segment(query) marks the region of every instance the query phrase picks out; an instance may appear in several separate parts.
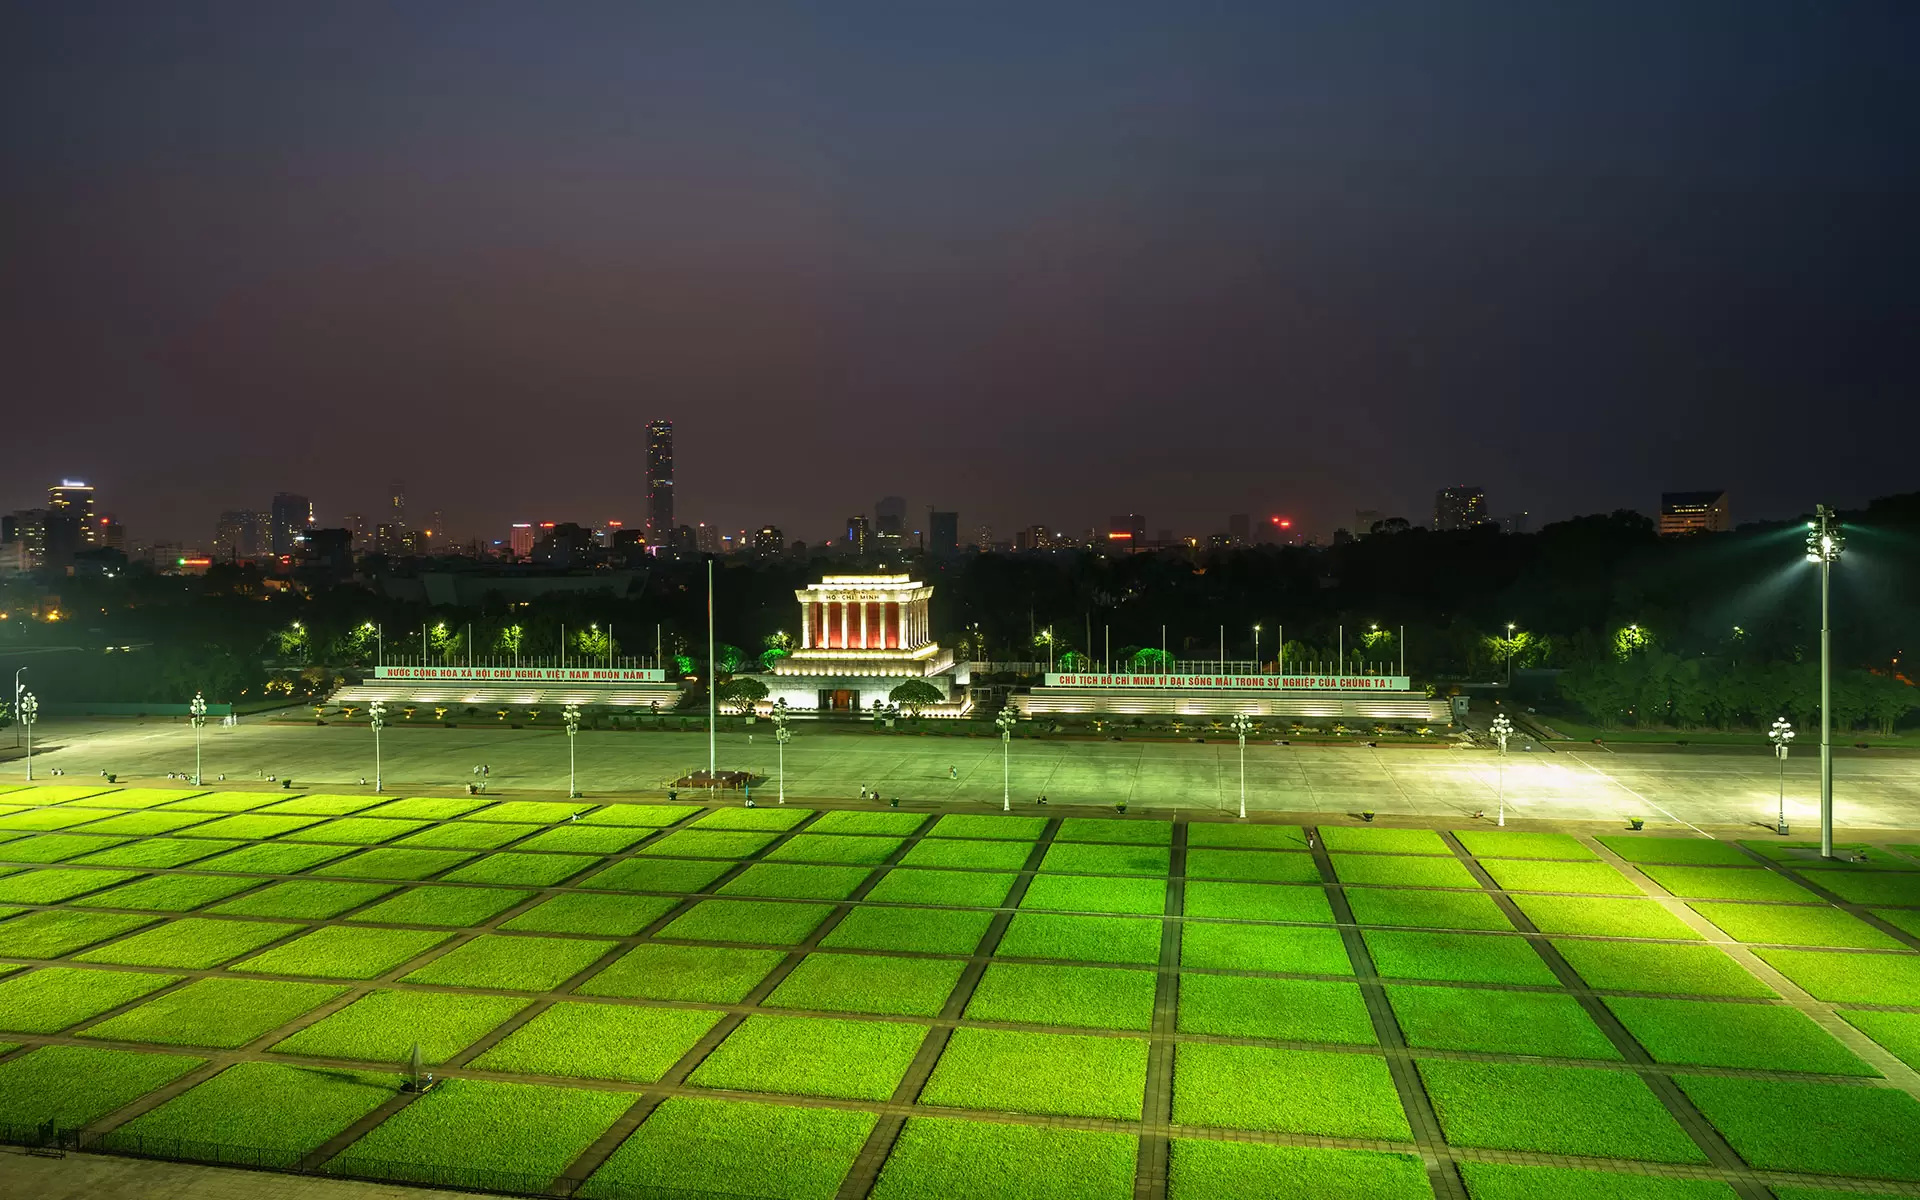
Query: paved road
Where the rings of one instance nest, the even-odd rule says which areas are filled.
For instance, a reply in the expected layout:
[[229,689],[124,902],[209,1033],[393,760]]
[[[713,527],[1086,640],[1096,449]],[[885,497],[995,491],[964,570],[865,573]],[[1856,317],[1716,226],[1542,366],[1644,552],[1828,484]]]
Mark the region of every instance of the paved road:
[[[1766,752],[1609,751],[1595,746],[1512,754],[1504,770],[1492,751],[1461,748],[1302,747],[1250,742],[1245,752],[1248,809],[1296,812],[1377,812],[1383,815],[1466,817],[1481,809],[1494,816],[1503,790],[1511,813],[1527,819],[1613,820],[1632,815],[1710,825],[1771,824],[1777,801],[1776,763]],[[1234,742],[1014,741],[1009,754],[1009,788],[1017,805],[1043,794],[1059,803],[1231,809],[1240,802],[1239,750]],[[1002,751],[997,739],[886,735],[802,724],[785,754],[788,797],[857,799],[863,785],[910,801],[997,807],[1002,795]],[[567,785],[567,738],[555,730],[411,727],[399,722],[382,735],[384,781],[388,792],[457,790],[473,779],[473,764],[491,765],[489,792],[564,792]],[[227,729],[211,724],[204,732],[204,775],[226,774],[230,783],[276,774],[306,789],[353,789],[374,774],[373,739],[366,727],[255,723]],[[193,735],[184,722],[63,718],[38,725],[36,775],[59,766],[78,779],[113,770],[125,784],[193,770]],[[657,795],[668,781],[707,763],[707,739],[703,733],[582,732],[576,745],[580,788],[589,795]],[[1838,823],[1859,828],[1920,828],[1920,758],[1848,752],[1835,759]],[[717,741],[720,768],[751,770],[769,779],[756,790],[770,798],[779,773],[770,728],[761,725],[754,736],[724,732]],[[1788,821],[1811,834],[1817,812],[1817,756],[1805,753],[1789,760],[1786,780]],[[0,782],[19,782],[25,773],[9,747]]]

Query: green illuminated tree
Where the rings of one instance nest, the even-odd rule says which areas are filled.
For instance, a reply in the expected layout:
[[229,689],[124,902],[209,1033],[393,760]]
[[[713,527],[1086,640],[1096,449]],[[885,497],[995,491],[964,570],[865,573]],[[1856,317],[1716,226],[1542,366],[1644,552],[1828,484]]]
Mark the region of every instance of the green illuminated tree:
[[769,694],[768,686],[756,678],[742,676],[727,680],[716,687],[715,698],[720,704],[729,706],[741,713],[749,712],[754,704],[763,699]]
[[889,693],[889,699],[895,704],[906,710],[909,716],[917,718],[926,706],[939,703],[945,698],[939,688],[923,680],[914,679],[906,681],[895,687]]

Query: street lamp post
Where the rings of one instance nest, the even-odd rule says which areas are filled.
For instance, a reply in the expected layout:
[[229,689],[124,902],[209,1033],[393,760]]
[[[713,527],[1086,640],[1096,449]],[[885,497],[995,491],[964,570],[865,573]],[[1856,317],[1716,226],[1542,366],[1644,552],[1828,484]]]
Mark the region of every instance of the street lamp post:
[[1496,715],[1490,725],[1490,731],[1498,743],[1500,756],[1498,774],[1498,804],[1497,825],[1504,827],[1504,768],[1508,739],[1514,728],[1504,712]]
[[[16,670],[12,695],[13,699],[13,710],[17,716],[24,691],[20,679],[21,674],[31,668],[21,667]],[[20,745],[18,729],[16,730],[16,746]]]
[[1506,652],[1507,679],[1506,684],[1510,695],[1513,679],[1513,660],[1515,651],[1514,638],[1516,627],[1516,622],[1507,622],[1506,627],[1508,635],[1507,639]]
[[1017,722],[1017,716],[1010,704],[1001,709],[995,720],[1003,742],[1003,811],[1010,811],[1010,744],[1011,734]]
[[1247,737],[1252,728],[1252,722],[1246,713],[1235,714],[1229,726],[1237,735],[1239,747],[1240,787],[1239,818],[1246,819],[1246,779],[1245,750]]
[[33,778],[31,761],[32,749],[32,730],[37,717],[38,704],[37,699],[32,692],[21,692],[18,701],[18,716],[25,729],[26,751],[26,778],[29,783]]
[[575,771],[575,739],[579,729],[581,713],[577,705],[568,703],[563,710],[563,720],[568,739],[569,749],[569,798],[579,798],[581,794],[577,788],[577,777]]
[[784,804],[784,748],[793,736],[787,724],[788,716],[788,706],[783,696],[773,706],[774,735],[778,754],[778,804]]
[[1260,674],[1260,658],[1258,649],[1260,640],[1261,625],[1255,623],[1252,627],[1253,639],[1253,673]]
[[383,702],[376,700],[369,706],[370,726],[374,736],[376,753],[376,766],[375,789],[376,793],[381,792],[383,784],[382,775],[380,737],[380,733],[384,725],[385,706]]
[[196,758],[196,767],[193,779],[194,786],[200,786],[202,782],[201,734],[207,711],[207,706],[202,693],[197,691],[195,696],[189,705],[190,721],[194,731]]
[[1821,605],[1820,792],[1821,858],[1833,858],[1832,832],[1833,816],[1831,739],[1830,569],[1840,556],[1844,544],[1836,514],[1829,505],[1816,505],[1816,519],[1808,523],[1807,560],[1819,564]]
[[1782,716],[1775,720],[1768,733],[1779,767],[1779,802],[1776,831],[1780,836],[1786,836],[1790,830],[1784,815],[1784,765],[1789,753],[1789,745],[1795,734],[1789,721]]

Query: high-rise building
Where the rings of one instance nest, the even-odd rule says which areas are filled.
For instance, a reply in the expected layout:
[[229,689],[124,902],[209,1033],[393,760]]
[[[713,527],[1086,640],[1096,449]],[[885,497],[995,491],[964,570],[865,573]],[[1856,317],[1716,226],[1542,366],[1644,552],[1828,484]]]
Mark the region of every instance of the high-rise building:
[[48,518],[69,518],[74,522],[78,536],[78,548],[90,547],[98,543],[98,528],[94,513],[94,488],[83,482],[63,479],[61,483],[48,489]]
[[673,426],[670,420],[654,420],[646,426],[647,513],[645,526],[649,541],[657,543],[669,540],[670,531],[674,530],[674,473]]
[[1479,524],[1487,519],[1487,508],[1484,490],[1480,487],[1456,486],[1439,490],[1436,494],[1433,530],[1439,531],[1465,530]]
[[785,544],[781,529],[771,525],[765,525],[753,534],[752,547],[755,554],[767,557],[777,557],[785,551]]
[[535,542],[535,531],[532,523],[512,523],[509,530],[508,548],[512,557],[518,560],[525,560],[531,555]]
[[870,530],[868,518],[862,513],[848,518],[847,529],[847,544],[850,551],[856,554],[865,554],[869,548]]
[[718,527],[702,522],[694,527],[694,547],[700,553],[716,555],[722,553],[721,533]]
[[230,510],[221,513],[216,526],[212,556],[217,560],[229,561],[254,558],[265,551],[269,539],[270,515],[253,510]]
[[1033,525],[1017,532],[1015,536],[1015,547],[1019,550],[1039,550],[1052,549],[1056,540],[1046,525]]
[[1726,532],[1731,528],[1728,493],[1724,489],[1703,491],[1662,493],[1658,532],[1662,537],[1699,532]]
[[906,501],[901,496],[884,496],[875,504],[874,525],[873,531],[878,534],[899,537],[905,534]]
[[1525,534],[1529,532],[1530,522],[1530,513],[1524,509],[1510,514],[1501,521],[1502,532],[1513,535]]
[[407,522],[407,497],[404,482],[396,480],[389,485],[389,507],[387,515],[387,522],[404,529]]
[[936,556],[952,556],[958,552],[958,512],[930,511],[928,545],[931,553]]
[[974,544],[976,549],[981,553],[990,553],[993,549],[993,534],[991,525],[983,524],[977,527]]
[[351,513],[344,518],[343,525],[351,535],[353,552],[364,553],[371,549],[371,525],[365,514]]
[[446,528],[443,510],[433,509],[430,515],[429,524],[425,532],[433,543],[440,544],[449,544],[451,539]]
[[289,493],[279,493],[273,497],[270,508],[269,552],[276,555],[294,554],[305,532],[314,525],[313,505],[307,497]]
[[1135,513],[1110,516],[1107,540],[1109,551],[1119,553],[1129,553],[1146,548],[1146,523],[1143,515]]

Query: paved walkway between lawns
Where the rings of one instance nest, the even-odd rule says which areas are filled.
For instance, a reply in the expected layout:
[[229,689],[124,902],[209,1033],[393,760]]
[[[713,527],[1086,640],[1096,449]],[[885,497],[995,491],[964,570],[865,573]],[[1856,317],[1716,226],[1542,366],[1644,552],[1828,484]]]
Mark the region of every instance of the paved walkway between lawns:
[[0,1153],[0,1197],[44,1200],[338,1200],[470,1200],[470,1194],[349,1179],[335,1179],[86,1154],[46,1157],[11,1149]]

